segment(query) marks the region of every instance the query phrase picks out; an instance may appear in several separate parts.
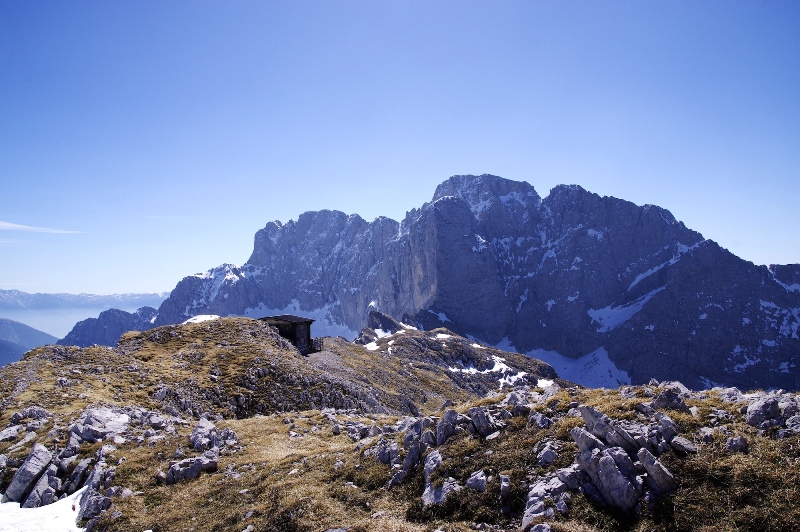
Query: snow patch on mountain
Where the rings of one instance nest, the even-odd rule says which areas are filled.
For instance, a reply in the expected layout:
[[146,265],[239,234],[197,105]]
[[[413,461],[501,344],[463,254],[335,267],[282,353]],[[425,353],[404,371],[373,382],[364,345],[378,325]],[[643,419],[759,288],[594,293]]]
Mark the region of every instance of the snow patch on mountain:
[[638,275],[628,287],[628,292],[641,281],[669,265],[674,265],[684,255],[700,246],[706,240],[702,240],[691,246],[687,246],[678,242],[676,248],[677,248],[677,252],[670,260],[653,267]]
[[630,319],[643,308],[645,304],[657,294],[667,287],[663,286],[648,293],[629,304],[616,307],[609,306],[601,309],[590,309],[587,311],[592,320],[600,324],[596,332],[609,332]]
[[198,308],[210,305],[217,297],[221,289],[226,286],[232,286],[247,276],[240,267],[234,264],[224,264],[202,273],[195,274],[194,276],[205,281],[202,286],[200,292],[199,297],[195,298],[186,308],[185,313],[188,317],[192,315],[192,310]]
[[592,388],[607,387],[615,387],[625,384],[630,384],[631,380],[627,373],[619,368],[611,361],[605,348],[602,347],[575,360],[565,356],[555,351],[549,351],[542,349],[536,349],[525,353],[531,357],[541,360],[551,365],[561,378]]
[[435,311],[432,309],[427,309],[429,313],[433,314],[435,316],[439,319],[440,322],[444,323],[448,322],[453,323],[447,316],[444,312],[439,311],[439,312]]

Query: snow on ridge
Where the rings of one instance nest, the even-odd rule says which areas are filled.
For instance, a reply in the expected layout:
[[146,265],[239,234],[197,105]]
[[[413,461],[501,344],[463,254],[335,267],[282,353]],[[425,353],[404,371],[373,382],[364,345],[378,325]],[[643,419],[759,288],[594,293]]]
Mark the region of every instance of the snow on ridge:
[[193,276],[208,282],[204,282],[200,291],[201,295],[200,299],[195,299],[191,304],[187,306],[186,315],[191,315],[191,309],[197,308],[209,304],[215,300],[221,289],[225,284],[232,285],[245,278],[245,274],[236,264],[223,264],[223,265],[213,268],[205,272],[196,274]]
[[[517,191],[513,191],[503,196],[499,196],[500,201],[508,208],[513,205],[512,200],[524,207],[526,204],[521,195]],[[531,193],[526,194],[530,197],[532,197]]]
[[800,292],[800,283],[796,283],[789,285],[785,283],[784,283],[773,276],[773,280],[782,287],[788,292]]
[[214,320],[221,318],[219,315],[196,315],[182,322],[182,324],[191,324]]
[[695,249],[706,240],[702,240],[691,246],[687,246],[679,242],[677,244],[677,254],[675,255],[669,260],[663,263],[653,267],[638,275],[629,286],[627,290],[629,291],[642,280],[661,270],[666,266],[673,265],[685,254]]
[[479,374],[500,373],[501,376],[498,381],[500,387],[507,385],[512,385],[518,380],[528,374],[524,371],[514,373],[512,368],[507,365],[505,359],[493,354],[491,358],[494,363],[493,367],[483,370],[478,370],[472,365],[460,368],[456,367],[448,367],[449,371],[454,372],[459,372],[472,375]]
[[617,307],[610,306],[599,309],[589,309],[587,312],[594,322],[598,322],[600,325],[596,332],[606,332],[610,331],[629,320],[637,313],[642,310],[643,306],[658,293],[666,288],[665,285],[650,292],[628,304]]

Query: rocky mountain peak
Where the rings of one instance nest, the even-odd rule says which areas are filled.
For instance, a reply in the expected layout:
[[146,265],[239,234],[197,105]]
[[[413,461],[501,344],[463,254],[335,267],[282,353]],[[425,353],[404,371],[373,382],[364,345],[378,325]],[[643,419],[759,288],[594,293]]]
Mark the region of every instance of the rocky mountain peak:
[[600,386],[648,382],[650,378],[680,380],[697,389],[717,384],[793,388],[800,386],[795,369],[800,362],[800,274],[796,266],[759,267],[740,259],[676,220],[666,209],[595,194],[575,185],[558,185],[542,200],[531,185],[490,175],[450,177],[437,188],[432,201],[408,212],[401,225],[386,217],[367,222],[358,216],[335,211],[308,212],[285,224],[271,222],[256,234],[253,255],[240,269],[230,264],[181,281],[159,310],[155,325],[178,323],[199,314],[259,316],[288,313],[313,317],[315,335],[340,335],[353,340],[365,326],[369,311],[375,309],[427,330],[443,327],[483,342],[545,359],[574,381]]

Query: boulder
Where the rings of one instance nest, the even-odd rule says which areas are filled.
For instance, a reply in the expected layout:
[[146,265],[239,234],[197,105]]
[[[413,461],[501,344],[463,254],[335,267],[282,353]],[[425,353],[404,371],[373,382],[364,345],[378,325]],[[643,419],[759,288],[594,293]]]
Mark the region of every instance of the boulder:
[[539,466],[546,466],[552,463],[558,458],[558,454],[555,448],[552,444],[548,442],[540,451],[537,455],[537,462]]
[[428,447],[432,447],[436,446],[436,436],[432,430],[424,430],[419,440]]
[[743,436],[736,436],[734,437],[729,437],[726,442],[726,451],[732,453],[748,453],[749,447],[747,439]]
[[571,436],[578,446],[579,451],[585,451],[593,449],[606,449],[606,444],[589,432],[581,427],[574,427],[570,432]]
[[738,388],[734,387],[730,387],[728,388],[715,388],[713,389],[723,401],[731,403],[735,403],[744,401],[744,397],[742,393]]
[[58,469],[55,465],[51,463],[45,472],[39,479],[21,506],[24,508],[33,508],[43,506],[51,503],[57,500],[56,494],[61,488],[61,482],[57,476]]
[[747,424],[757,427],[761,425],[766,421],[776,418],[780,415],[780,408],[778,398],[772,395],[767,395],[756,400],[749,405],[745,415],[745,420]]
[[459,415],[455,410],[450,409],[445,411],[442,419],[436,427],[436,445],[438,446],[442,445],[454,434]]
[[466,482],[466,486],[471,489],[481,492],[485,491],[486,488],[487,478],[483,470],[480,470],[475,472],[470,476]]
[[786,420],[786,428],[790,431],[796,433],[800,433],[800,414],[791,417]]
[[544,429],[549,428],[552,424],[552,420],[543,414],[536,411],[532,411],[528,417],[529,423],[540,428]]
[[424,473],[425,483],[428,484],[429,482],[430,476],[434,471],[440,467],[442,463],[442,459],[441,455],[438,450],[433,450],[426,458],[424,468]]
[[219,431],[215,425],[207,419],[201,418],[191,434],[190,439],[193,448],[198,451],[209,450],[215,448],[221,449],[227,446],[232,446],[237,444],[238,440],[234,432],[227,428]]
[[686,413],[690,413],[690,410],[681,397],[673,388],[667,388],[657,395],[651,404],[652,408],[657,409],[669,409],[681,411]]
[[19,431],[23,429],[23,425],[12,425],[0,431],[0,442],[12,441],[17,438]]
[[423,505],[426,507],[433,504],[440,504],[444,502],[451,493],[460,491],[463,487],[456,480],[451,477],[448,477],[441,486],[437,488],[432,484],[427,484],[422,496]]
[[511,487],[511,480],[509,475],[501,474],[499,475],[500,481],[500,493],[501,499],[507,498],[510,493]]
[[[101,455],[89,474],[85,483],[86,489],[79,501],[78,521],[93,519],[111,506],[111,499],[104,494],[107,484],[114,480],[115,468],[108,468],[106,463],[102,458],[102,453],[97,453]],[[94,525],[90,525],[86,528],[90,528]]]
[[92,443],[106,439],[111,435],[117,435],[125,432],[130,421],[130,417],[125,413],[118,410],[105,407],[96,407],[92,408],[87,408],[84,413],[75,424],[71,427],[70,432],[74,434],[82,441]]
[[402,464],[402,471],[408,472],[419,464],[423,451],[421,442],[417,441],[411,444],[405,457]]
[[73,470],[68,482],[65,485],[65,490],[68,495],[73,493],[82,487],[90,470],[89,467],[92,462],[92,458],[85,458],[78,463]]
[[[598,469],[599,485],[596,485],[604,499],[611,505],[619,508],[624,511],[628,511],[636,505],[641,494],[641,485],[637,485],[629,478],[624,475],[617,466],[616,462],[612,456],[605,454],[599,459]],[[603,452],[608,453],[608,450]]]
[[529,489],[525,512],[522,521],[522,529],[526,528],[534,521],[543,517],[551,518],[556,514],[549,503],[557,503],[563,501],[566,496],[568,496],[567,487],[554,473],[537,480]]
[[157,414],[152,414],[148,420],[150,426],[154,429],[158,430],[162,430],[166,427],[167,423],[165,419],[161,416]]
[[558,470],[557,473],[558,478],[571,490],[577,490],[584,482],[585,473],[580,468],[579,464],[575,463],[568,467]]
[[497,421],[485,407],[473,407],[469,409],[469,415],[474,425],[476,430],[481,436],[485,437],[499,430],[503,426],[501,422]]
[[17,424],[24,419],[42,420],[53,415],[43,408],[36,406],[29,406],[20,411],[13,414],[10,420],[11,425]]
[[637,456],[640,462],[648,474],[647,481],[649,487],[659,494],[666,494],[670,493],[676,489],[677,485],[673,475],[650,452],[643,448],[639,450]]
[[695,444],[691,442],[687,439],[679,436],[676,436],[669,442],[671,447],[677,452],[686,453],[694,453],[698,452],[699,448]]
[[392,463],[399,458],[399,446],[397,442],[393,440],[389,440],[381,438],[376,445],[364,452],[364,456],[373,456],[380,462],[387,465]]
[[584,421],[587,430],[593,435],[603,440],[607,440],[608,434],[614,430],[610,423],[610,419],[606,415],[599,412],[593,408],[585,405],[581,405],[576,408],[580,413]]
[[209,453],[205,455],[192,458],[188,458],[171,464],[165,478],[165,483],[169,485],[177,483],[183,480],[191,480],[199,477],[202,472],[215,472],[217,469],[217,458]]
[[662,412],[657,412],[654,416],[659,425],[657,431],[665,441],[670,442],[679,432],[678,427],[670,417]]
[[35,485],[42,474],[46,471],[52,460],[52,456],[50,452],[44,445],[37,443],[33,447],[28,456],[16,472],[6,490],[3,501],[22,502]]

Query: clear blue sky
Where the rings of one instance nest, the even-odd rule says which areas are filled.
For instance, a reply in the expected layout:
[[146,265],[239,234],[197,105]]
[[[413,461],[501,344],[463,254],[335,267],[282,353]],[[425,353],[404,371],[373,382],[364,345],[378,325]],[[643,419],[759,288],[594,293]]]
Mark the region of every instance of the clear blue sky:
[[[800,1],[463,2],[301,2],[176,2],[156,1],[48,2],[4,0],[0,10],[0,288],[39,292],[121,293],[170,290],[184,276],[227,262],[244,263],[252,250],[252,235],[269,221],[296,219],[301,212],[326,208],[359,214],[368,220],[382,214],[397,219],[430,199],[437,184],[451,175],[490,173],[531,183],[543,197],[558,183],[575,183],[597,193],[665,207],[687,225],[748,260],[760,263],[800,263]],[[34,231],[32,227],[72,232]]]

